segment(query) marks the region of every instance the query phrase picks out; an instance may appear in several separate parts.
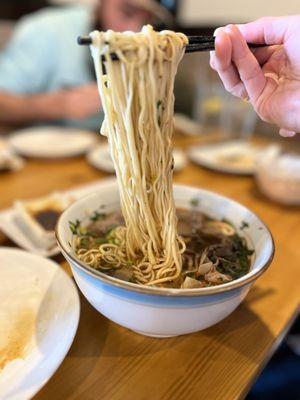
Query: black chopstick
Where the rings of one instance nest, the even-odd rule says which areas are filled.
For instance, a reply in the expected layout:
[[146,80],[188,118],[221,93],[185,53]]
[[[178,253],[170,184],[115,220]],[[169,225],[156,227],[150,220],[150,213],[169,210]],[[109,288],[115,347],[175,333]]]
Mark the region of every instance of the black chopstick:
[[[215,49],[215,36],[206,36],[200,35],[202,36],[188,36],[189,43],[186,45],[185,50],[186,53],[199,52],[206,51],[210,51]],[[79,36],[77,40],[79,45],[91,45],[92,41],[91,37]],[[249,48],[265,47],[265,44],[258,44],[248,43]],[[117,60],[118,58],[116,54],[112,52],[111,56],[113,60]],[[105,57],[102,55],[102,61],[105,61]]]
[[[200,35],[202,36],[188,36],[189,44],[207,43],[209,42],[214,43],[215,39],[215,37],[213,36],[206,36]],[[87,36],[79,36],[77,40],[79,45],[90,45],[92,44],[92,40],[91,37]]]
[[210,51],[215,49],[215,45],[214,42],[203,42],[199,43],[189,44],[185,47],[185,53],[199,52],[206,51]]
[[81,45],[90,45],[92,44],[92,40],[91,37],[87,36],[78,36],[77,41],[78,44]]
[[207,36],[203,35],[199,36],[194,35],[192,36],[188,36],[189,45],[190,44],[206,43],[209,42],[214,43],[215,41],[215,37],[213,36]]

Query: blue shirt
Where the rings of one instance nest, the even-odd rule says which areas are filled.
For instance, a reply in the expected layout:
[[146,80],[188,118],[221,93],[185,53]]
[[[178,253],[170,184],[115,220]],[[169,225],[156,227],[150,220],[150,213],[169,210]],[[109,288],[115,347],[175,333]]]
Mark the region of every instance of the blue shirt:
[[[93,29],[91,7],[77,5],[73,6],[54,8],[47,8],[25,17],[18,23],[12,38],[8,45],[0,55],[0,90],[18,94],[34,94],[53,91],[64,88],[85,84],[94,79],[91,54],[88,47],[79,46],[76,40],[78,35],[86,35]],[[99,115],[84,121],[64,121],[69,124],[88,127],[94,129],[99,129],[101,119]]]

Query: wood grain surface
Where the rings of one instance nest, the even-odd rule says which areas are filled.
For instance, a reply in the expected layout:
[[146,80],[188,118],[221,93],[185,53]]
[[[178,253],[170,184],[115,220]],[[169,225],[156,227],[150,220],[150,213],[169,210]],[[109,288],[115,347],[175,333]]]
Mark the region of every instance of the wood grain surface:
[[[273,263],[266,273],[258,280],[243,303],[233,314],[217,325],[202,332],[170,339],[154,339],[141,336],[111,322],[96,311],[81,296],[81,314],[79,328],[73,344],[67,356],[55,374],[35,398],[35,400],[128,400],[188,400],[193,399],[230,400],[244,398],[259,373],[280,342],[296,315],[299,303],[300,283],[300,208],[280,206],[266,199],[258,192],[253,178],[232,176],[209,171],[190,163],[183,171],[175,175],[174,181],[216,191],[240,202],[258,214],[270,228],[275,238],[276,252]],[[15,199],[25,199],[49,193],[54,190],[69,188],[108,176],[90,167],[84,157],[57,161],[30,160],[21,172],[0,174],[0,208],[9,207]],[[200,139],[179,137],[176,142],[181,147],[204,141]],[[13,245],[4,235],[0,235],[0,245]],[[63,262],[62,255],[55,258],[70,273],[67,263]]]

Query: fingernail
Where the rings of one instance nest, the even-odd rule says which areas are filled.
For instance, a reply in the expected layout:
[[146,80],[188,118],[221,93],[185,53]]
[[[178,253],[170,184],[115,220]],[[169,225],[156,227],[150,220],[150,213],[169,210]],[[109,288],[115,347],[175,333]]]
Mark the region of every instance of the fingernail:
[[296,134],[296,132],[292,131],[282,128],[281,128],[279,132],[279,134],[283,137],[294,137]]
[[213,36],[215,36],[219,33],[225,28],[223,27],[217,27],[219,28],[215,29]]
[[225,31],[228,33],[232,32],[233,26],[235,25],[232,24],[230,24],[225,27]]
[[214,51],[210,51],[210,65],[214,70],[215,68],[215,56],[216,58],[215,53]]

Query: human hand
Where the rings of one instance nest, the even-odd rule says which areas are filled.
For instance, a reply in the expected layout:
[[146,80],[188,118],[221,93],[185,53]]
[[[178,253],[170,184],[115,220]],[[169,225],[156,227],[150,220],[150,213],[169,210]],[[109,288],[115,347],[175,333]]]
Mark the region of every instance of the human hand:
[[[292,16],[290,17],[266,17],[250,23],[237,25],[231,25],[220,28],[216,31],[215,51],[211,53],[211,67],[217,71],[226,89],[235,96],[249,100],[257,113],[264,121],[279,125],[281,136],[294,136],[296,132],[300,132],[300,50],[298,40],[300,33],[300,16]],[[250,50],[246,42],[271,45],[270,46]]]
[[62,89],[52,93],[44,94],[41,101],[47,104],[49,114],[56,119],[82,119],[95,114],[100,110],[100,99],[96,83],[91,83],[69,89]]

